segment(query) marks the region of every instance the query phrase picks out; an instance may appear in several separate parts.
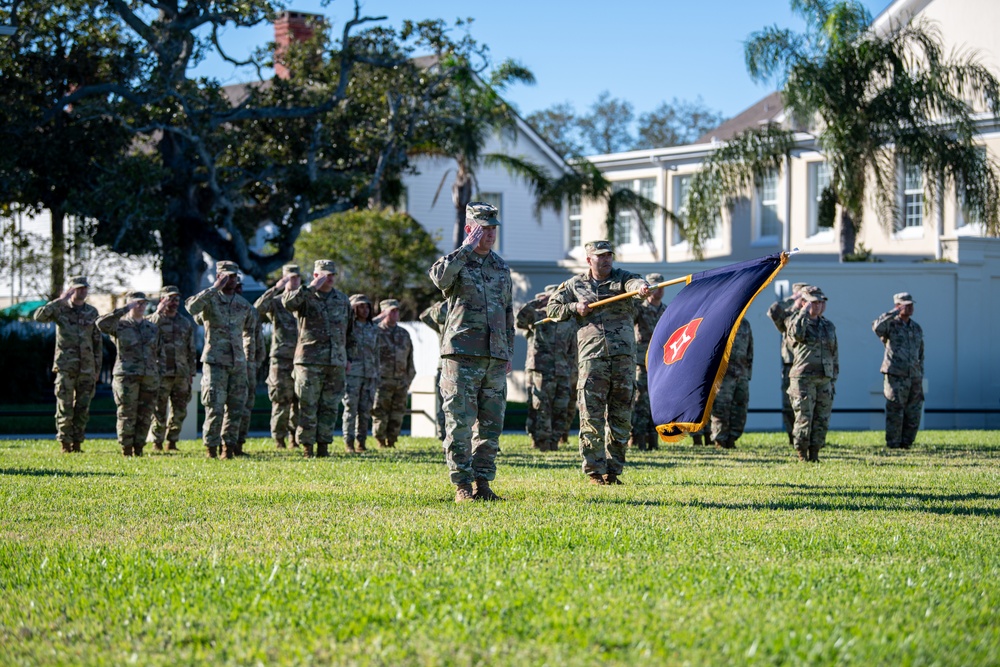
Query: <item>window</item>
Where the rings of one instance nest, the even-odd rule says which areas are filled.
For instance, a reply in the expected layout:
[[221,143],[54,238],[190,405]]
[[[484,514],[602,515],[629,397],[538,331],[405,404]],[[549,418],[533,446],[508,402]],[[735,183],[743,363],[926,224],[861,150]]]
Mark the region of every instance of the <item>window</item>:
[[[982,233],[982,218],[978,213],[967,206],[964,196],[961,191],[963,186],[959,184],[957,189],[959,190],[958,197],[958,203],[956,219],[955,223],[956,229],[961,229],[963,234],[975,234]],[[979,146],[977,151],[982,159],[988,159],[985,147]]]
[[833,219],[821,223],[819,216],[823,192],[831,183],[831,173],[827,162],[813,162],[808,164],[809,211],[808,228],[808,236],[815,236],[821,232],[832,231]]
[[[638,228],[636,226],[637,221],[632,211],[627,210],[617,212],[615,227],[615,245],[625,245],[639,242]],[[628,189],[651,201],[658,201],[656,194],[656,178],[651,178],[620,181],[613,184],[613,191],[617,192],[624,189]]]
[[756,242],[777,242],[781,234],[781,222],[778,216],[778,172],[771,171],[762,177],[758,191],[758,208]]
[[[479,193],[471,201],[478,201],[488,203],[497,208],[499,212],[499,218],[502,223],[505,219],[504,210],[502,204],[502,193]],[[496,240],[492,249],[499,254],[502,250],[502,237],[503,223],[497,227],[497,233]]]
[[905,165],[904,169],[903,198],[903,217],[896,231],[914,228],[921,228],[923,224],[924,208],[923,173],[919,165]]
[[[673,176],[673,211],[675,215],[686,222],[686,218],[688,210],[688,197],[692,176],[689,174],[685,175]],[[671,222],[671,245],[680,245],[686,242],[686,240],[682,226],[677,222]]]
[[581,198],[575,197],[570,200],[569,207],[569,246],[571,250],[582,246],[582,213]]

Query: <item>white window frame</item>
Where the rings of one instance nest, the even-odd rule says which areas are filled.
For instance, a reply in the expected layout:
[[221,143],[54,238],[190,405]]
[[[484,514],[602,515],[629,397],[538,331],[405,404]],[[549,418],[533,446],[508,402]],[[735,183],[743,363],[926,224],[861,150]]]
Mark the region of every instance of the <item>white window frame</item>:
[[[502,223],[504,219],[503,194],[498,192],[486,192],[477,194],[472,200],[492,204],[499,212],[499,217]],[[496,240],[493,246],[493,251],[502,254],[503,248],[502,242],[503,234],[503,223],[496,227],[497,231]]]
[[570,250],[582,247],[582,201],[579,197],[570,198],[568,205],[568,222],[567,245]]
[[[671,176],[672,211],[675,216],[685,219],[688,213],[687,204],[687,196],[690,191],[690,182],[696,173],[689,173],[675,174]],[[675,252],[687,252],[690,248],[690,244],[675,221],[668,221],[669,248]],[[722,240],[720,235],[721,219],[710,237],[705,240],[704,248],[709,249],[715,249],[722,247]],[[685,188],[681,188],[681,183],[686,180],[689,185]]]
[[[753,238],[750,246],[779,246],[781,242],[781,234],[784,221],[780,217],[781,208],[780,195],[780,179],[781,175],[779,171],[774,171],[764,174],[763,179],[774,178],[774,199],[765,200],[762,193],[763,187],[763,181],[760,187],[756,187],[754,193],[755,203],[753,221]],[[773,206],[778,226],[775,234],[763,235],[763,216],[765,207]]]
[[[640,248],[646,248],[646,244],[642,242],[642,238],[637,221],[631,211],[623,211],[618,214],[616,221],[616,231],[615,245],[631,250],[636,250]],[[657,176],[642,176],[613,182],[613,187],[628,188],[638,194],[642,194],[643,182],[651,182],[651,191],[652,197],[646,197],[659,204],[661,197]],[[619,233],[620,229],[619,225],[627,225],[629,239],[623,242]],[[659,214],[652,219],[651,229],[655,229],[660,218]]]
[[[961,192],[956,192],[955,234],[963,236],[985,236],[985,231],[983,222],[970,215]],[[986,151],[986,146],[981,146],[977,148],[985,157]]]
[[[824,160],[807,162],[808,194],[808,203],[807,242],[812,243],[830,243],[836,241],[834,227],[821,228],[818,223],[818,219],[823,189],[829,184],[830,176],[829,163]],[[820,179],[821,169],[826,172],[826,182],[820,188]]]
[[[892,237],[897,240],[920,239],[924,237],[924,229],[927,218],[926,214],[927,210],[924,183],[925,176],[919,166],[914,167],[920,171],[920,188],[908,188],[907,173],[911,167],[901,160],[898,185],[900,194],[900,216],[896,223]],[[910,220],[916,219],[909,214],[908,197],[919,197],[920,210],[919,225],[908,224]]]

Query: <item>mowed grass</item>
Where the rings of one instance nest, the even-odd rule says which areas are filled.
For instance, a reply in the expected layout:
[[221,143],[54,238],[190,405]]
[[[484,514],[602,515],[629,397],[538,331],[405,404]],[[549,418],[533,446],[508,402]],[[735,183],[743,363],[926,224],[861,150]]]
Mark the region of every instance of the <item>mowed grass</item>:
[[534,453],[523,436],[503,436],[496,489],[507,502],[456,505],[437,440],[404,438],[397,449],[311,460],[271,449],[270,440],[250,441],[246,460],[206,460],[197,442],[183,442],[179,454],[123,459],[112,441],[87,441],[83,455],[60,455],[54,441],[0,441],[0,664],[304,664],[418,665],[737,664],[985,665],[1000,664],[1000,433],[922,432],[914,451],[888,452],[879,433],[831,433],[819,466],[796,462],[783,434],[747,434],[733,453],[678,443],[654,452],[631,452],[622,487],[587,485],[575,450]]

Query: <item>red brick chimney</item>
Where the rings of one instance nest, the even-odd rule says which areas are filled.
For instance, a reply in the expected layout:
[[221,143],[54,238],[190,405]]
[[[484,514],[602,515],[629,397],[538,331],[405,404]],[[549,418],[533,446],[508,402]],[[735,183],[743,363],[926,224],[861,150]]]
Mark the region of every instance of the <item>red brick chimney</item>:
[[289,69],[281,60],[283,52],[294,42],[299,42],[307,40],[313,36],[316,26],[325,21],[323,15],[291,11],[283,11],[278,14],[274,27],[275,35],[274,40],[276,44],[275,57],[275,74],[278,78],[287,79],[290,74]]

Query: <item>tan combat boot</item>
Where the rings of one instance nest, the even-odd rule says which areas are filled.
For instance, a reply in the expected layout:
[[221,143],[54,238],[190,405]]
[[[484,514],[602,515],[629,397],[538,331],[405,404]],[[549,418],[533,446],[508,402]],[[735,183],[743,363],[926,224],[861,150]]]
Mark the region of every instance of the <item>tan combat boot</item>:
[[345,440],[345,449],[347,453],[356,453],[355,445],[353,440]]
[[365,444],[366,437],[359,437],[356,443],[356,450],[359,452],[363,452],[367,451]]
[[808,461],[808,447],[798,447],[797,450],[798,459],[801,461]]
[[213,459],[218,458],[218,448],[214,447],[206,446],[206,456]]
[[284,437],[276,437],[275,440],[277,449],[287,449],[286,441]]
[[313,458],[313,446],[310,444],[306,444],[304,443],[301,445],[302,449],[302,453],[304,457],[309,458]]
[[155,451],[161,452],[163,451],[163,447],[162,443],[158,442],[153,442],[153,447]]
[[607,483],[604,476],[598,473],[590,473],[588,476],[591,484],[598,485],[607,485]]
[[606,485],[623,485],[623,482],[621,481],[616,473],[609,473],[605,475],[604,480]]
[[66,441],[64,441],[60,443],[61,445],[61,453],[72,453],[73,449],[73,443]]
[[132,457],[134,453],[132,446],[121,445],[122,453],[124,457]]
[[329,443],[317,443],[316,448],[316,457],[319,458],[329,457]]
[[808,461],[817,463],[820,461],[819,454],[820,446],[810,446],[808,449]]
[[460,484],[456,486],[455,503],[460,503],[475,500],[474,496],[473,489],[471,484]]
[[384,438],[376,438],[378,445],[379,449],[384,449],[388,447]]
[[80,442],[74,442],[71,447],[71,451],[75,453],[83,453],[82,447],[82,443]]
[[166,451],[178,451],[177,445],[177,441],[169,440],[167,443],[166,447]]
[[396,446],[396,438],[390,438],[387,440],[387,444],[388,448],[395,448]]
[[141,457],[143,454],[143,449],[144,445],[135,445],[133,448],[133,455],[137,457]]
[[473,496],[475,500],[492,501],[501,501],[504,499],[496,494],[490,487],[489,480],[482,478],[477,478],[475,482],[475,491]]

